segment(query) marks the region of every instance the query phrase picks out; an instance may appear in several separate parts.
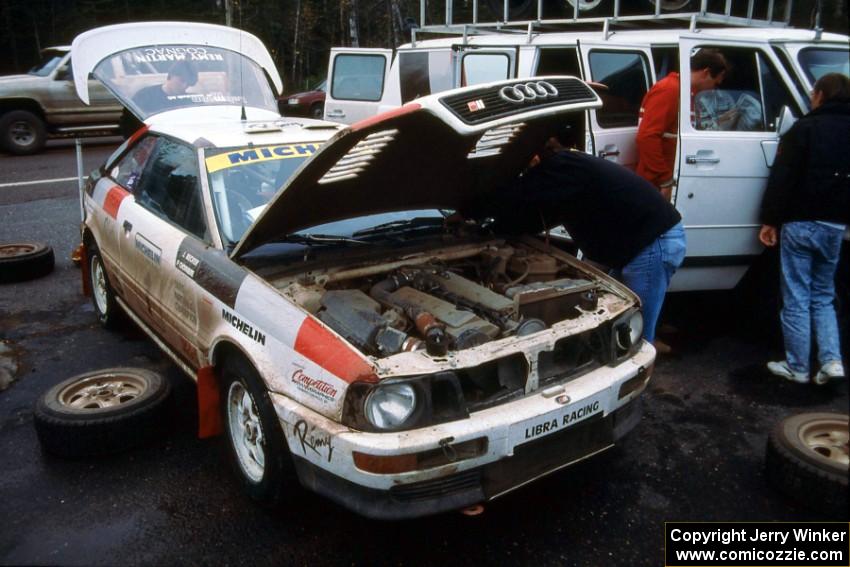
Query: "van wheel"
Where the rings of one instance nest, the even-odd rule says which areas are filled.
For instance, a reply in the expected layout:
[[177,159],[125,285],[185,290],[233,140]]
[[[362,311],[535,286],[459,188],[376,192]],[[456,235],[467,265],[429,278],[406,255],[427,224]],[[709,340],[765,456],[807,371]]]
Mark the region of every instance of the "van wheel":
[[141,368],[111,368],[75,376],[52,387],[37,400],[34,412],[34,423],[41,446],[48,453],[66,457],[94,456],[121,452],[149,441],[163,432],[167,408],[166,403],[171,391],[169,382],[160,374]]
[[22,242],[20,243],[0,244],[0,283],[20,282],[37,278],[49,274],[53,270],[55,261],[53,249],[45,244],[33,242]]
[[28,155],[41,151],[46,142],[46,127],[43,120],[31,111],[17,110],[6,113],[0,119],[0,144],[10,153],[18,155]]
[[837,515],[846,512],[848,489],[848,415],[827,413],[803,413],[785,418],[775,426],[768,440],[765,463],[767,480],[777,489],[805,506]]
[[280,423],[264,384],[254,368],[244,359],[238,356],[228,356],[220,368],[221,400],[223,421],[231,463],[245,490],[254,500],[267,505],[277,504],[285,495],[291,494],[297,489],[298,483],[291,457]]

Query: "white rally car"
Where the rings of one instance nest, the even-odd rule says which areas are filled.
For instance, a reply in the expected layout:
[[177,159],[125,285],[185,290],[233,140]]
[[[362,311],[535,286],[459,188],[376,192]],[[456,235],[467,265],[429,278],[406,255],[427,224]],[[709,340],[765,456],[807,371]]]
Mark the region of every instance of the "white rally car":
[[637,297],[620,284],[543,239],[495,235],[485,222],[455,221],[452,213],[519,174],[548,135],[552,118],[568,118],[600,105],[599,97],[579,79],[563,76],[494,83],[431,95],[352,126],[277,115],[273,87],[281,91],[281,80],[265,48],[256,36],[213,25],[156,22],[110,26],[81,34],[72,45],[77,94],[86,102],[90,71],[145,124],[92,175],[84,193],[85,272],[99,319],[109,326],[123,310],[197,383],[201,434],[226,433],[237,473],[253,498],[275,501],[300,484],[366,516],[384,518],[413,517],[478,504],[608,448],[635,426],[641,415],[636,400],[649,381],[655,350],[641,338],[642,320]]

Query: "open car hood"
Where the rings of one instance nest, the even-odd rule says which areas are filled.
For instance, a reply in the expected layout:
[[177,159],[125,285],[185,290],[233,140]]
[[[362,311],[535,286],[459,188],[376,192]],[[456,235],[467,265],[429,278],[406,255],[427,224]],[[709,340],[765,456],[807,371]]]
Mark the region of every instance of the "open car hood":
[[[106,86],[124,106],[143,121],[159,113],[177,108],[208,105],[242,105],[277,110],[275,94],[282,92],[282,81],[269,53],[261,41],[254,35],[234,28],[209,24],[181,22],[141,22],[100,27],[76,36],[71,46],[74,81],[77,94],[84,103],[90,104],[88,77],[91,73]],[[188,70],[195,81],[184,92],[164,93],[157,90],[176,69]],[[156,92],[142,93],[148,87]],[[270,86],[266,74],[275,87]]]
[[448,91],[422,98],[396,109],[357,123],[340,131],[326,143],[293,175],[246,232],[232,252],[234,258],[286,235],[325,223],[371,214],[405,210],[445,208],[456,209],[518,175],[553,132],[553,122],[560,116],[602,106],[598,95],[582,81],[574,77],[540,77],[532,79],[503,81]]

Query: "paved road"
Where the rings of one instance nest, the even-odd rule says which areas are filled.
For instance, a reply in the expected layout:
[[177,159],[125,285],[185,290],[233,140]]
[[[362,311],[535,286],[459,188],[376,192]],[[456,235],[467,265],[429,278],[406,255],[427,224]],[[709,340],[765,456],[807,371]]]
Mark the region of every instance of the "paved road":
[[[0,240],[33,239],[48,241],[57,251],[57,269],[38,281],[0,287],[0,337],[16,356],[16,380],[0,397],[0,564],[116,564],[351,565],[394,564],[661,565],[664,520],[817,520],[825,517],[782,499],[764,483],[761,464],[768,430],[782,416],[802,411],[847,411],[848,393],[846,382],[819,389],[778,381],[762,370],[764,361],[780,355],[771,321],[759,319],[723,292],[672,296],[665,317],[681,329],[673,341],[681,354],[659,361],[646,398],[644,420],[624,445],[489,504],[481,516],[467,517],[455,513],[414,521],[390,523],[367,521],[311,494],[299,495],[275,511],[259,508],[240,493],[217,440],[197,440],[194,386],[137,331],[108,332],[95,325],[92,309],[79,292],[79,272],[67,259],[79,236],[75,182],[0,187]],[[175,387],[171,434],[149,447],[110,458],[70,461],[48,457],[40,451],[32,425],[32,406],[38,395],[53,384],[75,373],[118,365],[142,366],[164,372]],[[73,148],[61,147],[27,159],[0,156],[0,184],[74,176]],[[114,143],[87,149],[88,168],[110,153]]]

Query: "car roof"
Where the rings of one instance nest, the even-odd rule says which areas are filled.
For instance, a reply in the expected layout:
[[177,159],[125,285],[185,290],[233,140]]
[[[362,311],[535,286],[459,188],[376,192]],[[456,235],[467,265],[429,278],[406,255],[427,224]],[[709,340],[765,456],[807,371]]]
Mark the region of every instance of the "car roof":
[[197,108],[186,108],[162,113],[154,117],[149,126],[148,131],[169,136],[199,147],[246,147],[251,144],[258,145],[298,142],[323,141],[329,138],[343,127],[339,124],[306,118],[285,118],[275,113],[256,109],[247,109],[248,120],[242,121],[240,117],[241,108],[232,106],[213,106]]
[[[567,43],[574,43],[578,40],[600,42],[615,45],[622,43],[651,44],[676,44],[680,36],[695,34],[687,29],[658,29],[654,30],[629,30],[609,32],[607,36],[603,31],[575,31],[537,32],[532,35],[530,42],[527,35],[490,33],[467,36],[467,43],[471,45],[557,45]],[[790,28],[710,28],[699,30],[699,34],[710,38],[719,37],[733,39],[744,39],[780,42],[815,42],[816,31]],[[426,40],[417,39],[416,47],[436,47],[456,45],[462,40],[459,36]],[[834,33],[823,33],[818,43],[848,42],[848,36]],[[405,44],[399,49],[410,49],[412,44]]]

